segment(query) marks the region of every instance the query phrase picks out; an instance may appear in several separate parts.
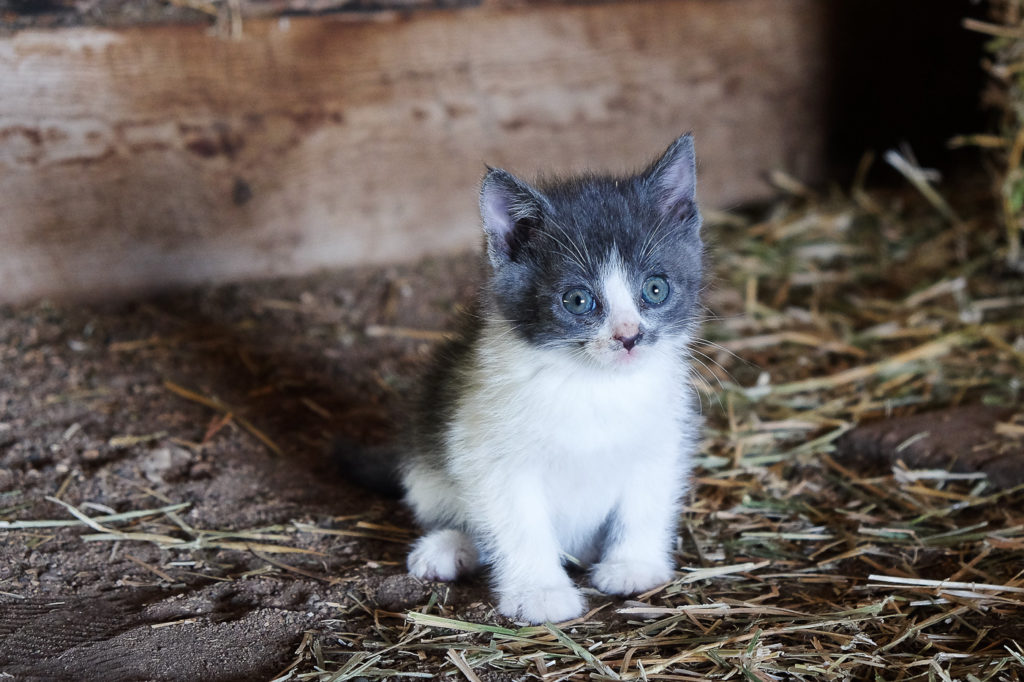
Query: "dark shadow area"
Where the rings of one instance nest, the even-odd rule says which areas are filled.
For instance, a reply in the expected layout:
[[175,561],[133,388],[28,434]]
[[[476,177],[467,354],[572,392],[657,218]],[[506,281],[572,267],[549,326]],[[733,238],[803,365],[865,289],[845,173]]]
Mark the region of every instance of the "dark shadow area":
[[381,324],[375,293],[390,289],[388,275],[379,270],[350,295],[335,300],[328,288],[316,292],[296,291],[293,282],[281,288],[242,285],[163,296],[134,306],[149,324],[174,341],[163,356],[163,382],[169,396],[184,408],[200,406],[206,417],[191,434],[199,443],[215,439],[223,422],[255,452],[248,459],[265,478],[263,485],[279,503],[314,505],[329,513],[346,514],[369,504],[370,493],[352,484],[331,460],[331,444],[336,437],[368,446],[394,441],[405,395],[418,373],[415,347],[392,340],[369,341],[364,335],[366,327]]
[[950,150],[948,142],[953,136],[988,130],[991,116],[978,107],[986,76],[981,65],[987,37],[962,27],[964,17],[986,18],[985,4],[964,0],[847,0],[829,3],[828,43],[830,70],[827,121],[829,133],[827,155],[837,178],[848,178],[864,152],[871,149],[879,153],[907,142],[923,165],[948,170],[956,163],[976,162],[977,150]]

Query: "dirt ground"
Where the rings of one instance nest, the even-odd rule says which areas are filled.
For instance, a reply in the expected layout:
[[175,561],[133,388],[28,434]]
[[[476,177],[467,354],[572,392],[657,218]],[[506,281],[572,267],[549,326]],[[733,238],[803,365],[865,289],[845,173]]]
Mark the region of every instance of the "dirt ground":
[[[204,530],[260,530],[272,536],[276,524],[311,523],[313,530],[289,536],[287,544],[308,554],[271,553],[273,548],[180,551],[145,542],[83,541],[83,528],[44,528],[4,533],[0,555],[0,672],[19,679],[188,680],[269,680],[288,665],[303,633],[342,610],[381,606],[395,611],[422,599],[428,588],[405,578],[402,568],[411,521],[397,502],[375,498],[347,484],[329,465],[329,442],[338,432],[371,439],[387,433],[391,405],[408,387],[430,345],[390,325],[438,330],[474,276],[474,256],[402,269],[369,270],[283,282],[258,283],[122,305],[41,305],[0,311],[0,519],[71,519],[51,495],[93,516],[183,502],[181,525]],[[480,585],[459,589],[463,607],[487,597]],[[183,396],[185,389],[224,405],[215,410]],[[189,537],[168,523],[167,533]]]

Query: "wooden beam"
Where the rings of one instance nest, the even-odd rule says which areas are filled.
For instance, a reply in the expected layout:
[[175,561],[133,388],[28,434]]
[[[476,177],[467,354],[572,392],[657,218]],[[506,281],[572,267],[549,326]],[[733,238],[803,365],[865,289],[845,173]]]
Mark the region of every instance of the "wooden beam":
[[0,43],[0,300],[129,294],[169,286],[310,271],[322,267],[395,261],[477,245],[476,189],[486,161],[528,176],[543,170],[630,170],[652,159],[681,131],[694,130],[700,159],[700,191],[707,205],[726,206],[765,195],[764,173],[777,167],[814,181],[823,168],[823,4],[815,0],[671,0],[577,6],[545,5],[511,9],[488,7],[355,21],[340,16],[246,21],[241,39],[227,39],[193,26],[19,32]]

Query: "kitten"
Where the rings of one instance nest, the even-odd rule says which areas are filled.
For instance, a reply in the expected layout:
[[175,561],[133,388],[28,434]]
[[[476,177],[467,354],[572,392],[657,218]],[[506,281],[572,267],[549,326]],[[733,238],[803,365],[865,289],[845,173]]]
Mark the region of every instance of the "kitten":
[[500,614],[531,623],[563,621],[583,614],[586,601],[562,566],[566,555],[589,567],[591,584],[606,594],[635,595],[673,578],[672,551],[681,495],[685,490],[701,422],[688,380],[687,347],[698,326],[703,251],[695,189],[695,161],[692,137],[682,136],[650,168],[633,177],[588,176],[531,186],[503,170],[490,168],[483,181],[480,202],[490,274],[458,337],[441,348],[420,398],[413,445],[397,468],[406,501],[428,533],[416,542],[407,560],[410,573],[423,579],[450,581],[490,564]]

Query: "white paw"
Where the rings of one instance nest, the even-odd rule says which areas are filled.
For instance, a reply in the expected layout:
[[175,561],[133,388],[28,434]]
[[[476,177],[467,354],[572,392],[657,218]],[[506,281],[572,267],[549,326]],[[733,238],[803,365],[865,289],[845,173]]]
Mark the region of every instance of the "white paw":
[[673,576],[672,566],[667,562],[631,561],[605,561],[593,566],[591,580],[594,587],[607,594],[624,596],[633,595],[654,588],[671,580]]
[[464,533],[452,529],[434,530],[416,541],[408,557],[407,564],[410,574],[424,580],[452,581],[477,569],[479,565],[479,556],[476,548],[471,539]]
[[568,620],[583,614],[586,604],[581,592],[571,585],[553,587],[537,587],[521,590],[501,591],[498,612],[514,620],[534,624],[549,622],[555,623]]

